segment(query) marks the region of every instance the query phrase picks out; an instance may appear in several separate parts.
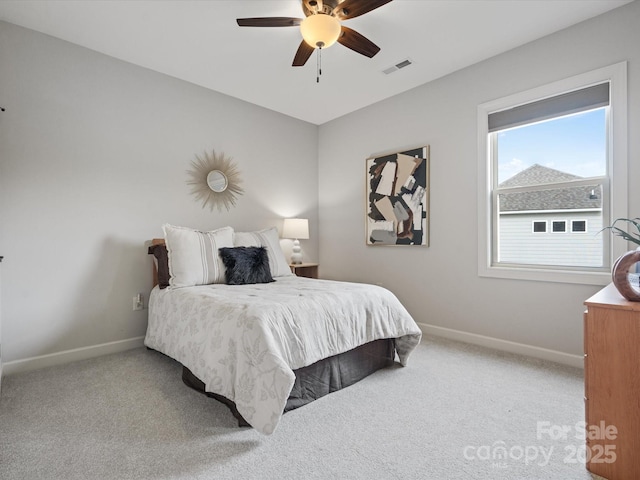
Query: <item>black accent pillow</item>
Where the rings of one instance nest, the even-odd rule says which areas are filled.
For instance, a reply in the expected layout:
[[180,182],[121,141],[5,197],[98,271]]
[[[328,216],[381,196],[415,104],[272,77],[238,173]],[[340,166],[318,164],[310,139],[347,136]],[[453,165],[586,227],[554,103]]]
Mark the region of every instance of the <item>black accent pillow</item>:
[[158,284],[160,289],[163,289],[169,286],[170,275],[169,270],[168,259],[168,255],[167,250],[165,245],[151,245],[148,249],[148,254],[154,255],[157,261]]
[[225,275],[227,285],[238,285],[275,282],[270,271],[268,253],[265,247],[225,247],[219,249],[219,254],[226,268]]

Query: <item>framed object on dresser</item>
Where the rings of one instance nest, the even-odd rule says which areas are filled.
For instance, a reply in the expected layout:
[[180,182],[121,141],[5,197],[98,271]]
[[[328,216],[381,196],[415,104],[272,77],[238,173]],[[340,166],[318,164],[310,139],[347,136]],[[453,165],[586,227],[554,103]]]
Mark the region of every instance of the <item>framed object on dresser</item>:
[[412,149],[368,158],[366,162],[366,245],[429,246],[429,145]]

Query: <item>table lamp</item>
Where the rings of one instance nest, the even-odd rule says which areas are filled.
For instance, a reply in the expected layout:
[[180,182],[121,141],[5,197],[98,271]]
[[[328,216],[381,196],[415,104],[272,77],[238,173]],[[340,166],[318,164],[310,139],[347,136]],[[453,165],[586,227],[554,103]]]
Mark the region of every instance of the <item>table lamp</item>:
[[290,259],[291,264],[302,264],[302,257],[299,239],[309,239],[308,219],[292,218],[284,220],[283,230],[282,234],[283,238],[294,239],[291,260]]

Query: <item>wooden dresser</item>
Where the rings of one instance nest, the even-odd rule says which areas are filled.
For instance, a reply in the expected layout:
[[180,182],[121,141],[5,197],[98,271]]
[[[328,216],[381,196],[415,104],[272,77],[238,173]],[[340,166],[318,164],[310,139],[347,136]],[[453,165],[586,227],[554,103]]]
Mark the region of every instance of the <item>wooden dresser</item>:
[[611,283],[585,302],[587,309],[584,316],[585,411],[587,426],[587,470],[610,480],[640,480],[640,302],[630,302],[623,298]]

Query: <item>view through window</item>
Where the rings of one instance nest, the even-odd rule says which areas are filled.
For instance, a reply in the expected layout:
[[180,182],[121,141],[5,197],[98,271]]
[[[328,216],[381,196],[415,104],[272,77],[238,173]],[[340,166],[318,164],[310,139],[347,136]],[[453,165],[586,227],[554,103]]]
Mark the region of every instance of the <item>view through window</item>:
[[575,113],[555,116],[540,121],[536,118],[515,127],[497,128],[489,134],[493,167],[494,243],[494,263],[538,266],[589,267],[600,267],[604,265],[603,234],[598,234],[608,219],[603,218],[606,200],[604,193],[608,189],[607,166],[607,105]]

